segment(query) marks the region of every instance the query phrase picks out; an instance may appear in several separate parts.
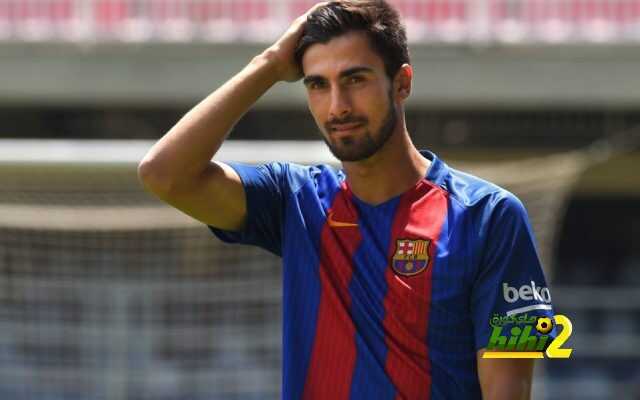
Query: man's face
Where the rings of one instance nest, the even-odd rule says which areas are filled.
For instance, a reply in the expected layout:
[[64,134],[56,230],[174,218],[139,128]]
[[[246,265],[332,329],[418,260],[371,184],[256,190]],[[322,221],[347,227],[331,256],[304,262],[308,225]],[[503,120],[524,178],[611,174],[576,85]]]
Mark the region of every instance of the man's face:
[[307,91],[309,108],[321,132],[323,138],[336,158],[342,161],[357,161],[365,159],[377,152],[391,136],[397,123],[397,114],[392,95],[392,83],[386,75],[382,59],[372,50],[364,33],[360,32],[351,32],[335,38],[324,44],[315,44],[309,47],[303,56],[302,64],[305,75],[304,82]]

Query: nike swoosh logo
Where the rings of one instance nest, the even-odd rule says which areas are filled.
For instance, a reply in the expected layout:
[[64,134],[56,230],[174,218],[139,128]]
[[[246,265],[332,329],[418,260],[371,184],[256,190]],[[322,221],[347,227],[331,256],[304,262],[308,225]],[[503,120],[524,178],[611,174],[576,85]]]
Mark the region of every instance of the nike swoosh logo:
[[330,227],[337,227],[335,228],[342,227],[357,227],[358,225],[357,223],[343,222],[339,221],[335,221],[333,218],[333,211],[329,211],[327,218],[327,222]]

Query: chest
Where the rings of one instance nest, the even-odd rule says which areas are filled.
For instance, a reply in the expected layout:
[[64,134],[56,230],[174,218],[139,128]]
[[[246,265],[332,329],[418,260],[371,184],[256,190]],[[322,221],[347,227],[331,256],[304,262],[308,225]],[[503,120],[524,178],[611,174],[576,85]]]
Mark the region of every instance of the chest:
[[316,280],[320,292],[330,292],[336,307],[347,307],[353,316],[364,315],[362,321],[382,319],[391,315],[403,326],[417,328],[424,324],[424,318],[434,306],[451,314],[464,313],[468,289],[465,284],[468,261],[457,240],[450,241],[451,226],[448,217],[448,201],[445,193],[426,187],[398,197],[378,206],[371,206],[363,203],[345,193],[338,193],[331,201],[299,202],[307,205],[293,213],[296,217],[285,231],[284,257],[290,274],[305,276],[292,281]]

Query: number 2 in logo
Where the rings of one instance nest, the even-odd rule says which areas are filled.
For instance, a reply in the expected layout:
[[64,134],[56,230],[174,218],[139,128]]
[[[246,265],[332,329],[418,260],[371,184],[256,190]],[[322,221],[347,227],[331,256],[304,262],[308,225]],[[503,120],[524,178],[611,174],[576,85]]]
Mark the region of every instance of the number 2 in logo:
[[566,341],[570,336],[572,332],[572,323],[566,316],[562,315],[557,315],[553,317],[556,324],[563,327],[563,328],[556,338],[552,341],[546,350],[547,357],[552,358],[569,358],[571,354],[573,349],[569,348],[560,348]]

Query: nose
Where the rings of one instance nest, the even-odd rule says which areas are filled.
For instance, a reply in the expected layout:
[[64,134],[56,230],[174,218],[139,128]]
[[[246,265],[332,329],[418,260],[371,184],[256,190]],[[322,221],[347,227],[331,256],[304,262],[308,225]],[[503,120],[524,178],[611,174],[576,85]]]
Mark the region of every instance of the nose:
[[347,116],[351,113],[351,102],[347,92],[337,84],[331,91],[331,102],[329,114],[329,120],[337,119],[341,119]]

